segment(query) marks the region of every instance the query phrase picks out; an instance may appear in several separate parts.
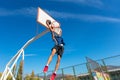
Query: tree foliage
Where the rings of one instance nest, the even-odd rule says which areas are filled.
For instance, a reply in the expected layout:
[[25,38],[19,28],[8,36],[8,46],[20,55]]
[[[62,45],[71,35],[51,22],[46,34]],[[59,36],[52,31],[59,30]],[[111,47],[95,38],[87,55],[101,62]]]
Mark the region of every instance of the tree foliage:
[[23,61],[21,61],[19,67],[17,75],[16,80],[22,80],[23,70]]
[[0,78],[2,75],[2,73],[0,73]]
[[35,74],[34,76],[34,72],[33,70],[31,76],[30,80],[34,80]]

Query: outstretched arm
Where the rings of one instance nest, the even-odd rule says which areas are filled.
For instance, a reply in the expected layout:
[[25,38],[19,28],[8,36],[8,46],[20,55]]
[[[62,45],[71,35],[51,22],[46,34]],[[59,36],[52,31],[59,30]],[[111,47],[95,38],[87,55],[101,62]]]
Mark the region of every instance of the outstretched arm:
[[52,39],[54,40],[55,39],[54,34],[52,30],[49,31],[51,31]]
[[52,26],[51,25],[51,21],[49,20],[47,20],[46,23],[48,27],[51,32],[52,36],[52,39],[55,39],[54,36],[53,30],[54,31]]

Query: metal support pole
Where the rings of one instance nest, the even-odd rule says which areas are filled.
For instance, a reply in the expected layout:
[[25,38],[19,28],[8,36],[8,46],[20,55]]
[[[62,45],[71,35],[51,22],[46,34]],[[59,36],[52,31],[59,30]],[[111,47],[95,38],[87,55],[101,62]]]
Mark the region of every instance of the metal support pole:
[[106,73],[108,73],[107,67],[103,59],[101,60],[103,64],[103,68],[104,67]]
[[24,80],[24,74],[23,76],[24,70],[24,49],[22,55],[22,62],[23,64],[22,68],[23,66],[22,76],[22,80]]
[[46,73],[44,73],[44,80],[46,80]]
[[72,69],[73,67],[73,71],[75,80],[76,80],[76,76],[75,67],[73,65]]
[[62,76],[63,80],[65,80],[64,77],[64,71],[62,67]]
[[86,63],[86,64],[88,71],[88,72],[90,75],[90,80],[93,80],[92,72],[89,65],[89,62]]
[[[0,79],[1,80],[6,80],[9,74],[12,76],[13,80],[15,80],[15,78],[12,73],[12,70],[14,66],[17,62],[21,55],[22,55],[22,59],[24,62],[24,49],[31,43],[44,35],[49,32],[49,29],[46,29],[46,30],[34,37],[29,40],[24,44],[26,45],[23,45],[23,46],[15,55],[8,63],[6,66],[6,67],[3,73],[1,78]],[[23,80],[23,78],[21,79]],[[11,65],[12,65],[12,66],[11,67]],[[23,76],[23,75],[22,74],[22,76]]]

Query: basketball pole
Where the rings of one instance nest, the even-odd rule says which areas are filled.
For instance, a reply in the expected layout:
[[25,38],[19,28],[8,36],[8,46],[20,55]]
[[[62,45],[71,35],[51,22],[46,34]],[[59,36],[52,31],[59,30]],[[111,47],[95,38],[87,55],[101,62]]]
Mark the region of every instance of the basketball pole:
[[[3,72],[1,77],[0,80],[6,80],[9,75],[11,75],[12,79],[15,80],[16,80],[14,74],[13,76],[12,70],[15,65],[20,57],[22,56],[22,60],[24,61],[24,51],[27,46],[36,40],[44,35],[49,32],[49,29],[47,29],[45,30],[39,34],[35,36],[26,42],[23,46],[15,55],[8,63],[5,68],[4,72]],[[23,80],[23,76],[22,74],[22,78]]]

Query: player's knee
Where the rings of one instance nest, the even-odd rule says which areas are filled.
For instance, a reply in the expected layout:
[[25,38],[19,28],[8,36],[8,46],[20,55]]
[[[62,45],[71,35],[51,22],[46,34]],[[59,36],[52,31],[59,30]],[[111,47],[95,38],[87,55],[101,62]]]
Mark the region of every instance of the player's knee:
[[60,63],[60,60],[62,59],[58,58],[57,61],[57,63]]
[[54,53],[56,53],[56,49],[55,48],[51,51]]
[[60,63],[60,60],[57,60],[57,63]]
[[56,52],[57,51],[53,50],[51,56],[54,56]]
[[53,55],[55,54],[51,54],[51,57],[55,56]]

